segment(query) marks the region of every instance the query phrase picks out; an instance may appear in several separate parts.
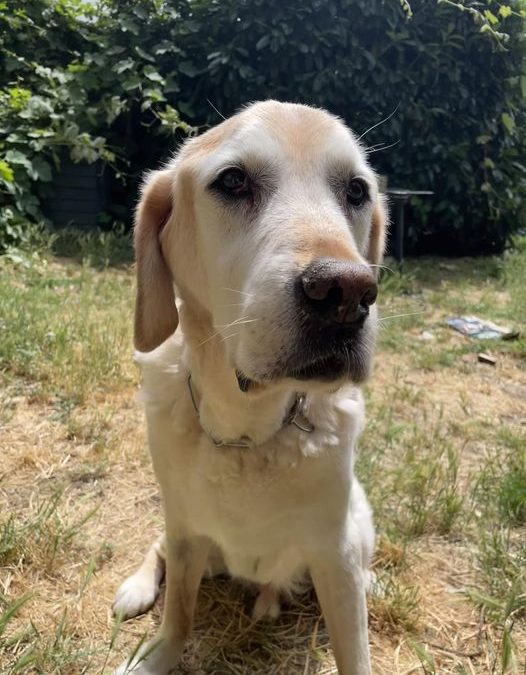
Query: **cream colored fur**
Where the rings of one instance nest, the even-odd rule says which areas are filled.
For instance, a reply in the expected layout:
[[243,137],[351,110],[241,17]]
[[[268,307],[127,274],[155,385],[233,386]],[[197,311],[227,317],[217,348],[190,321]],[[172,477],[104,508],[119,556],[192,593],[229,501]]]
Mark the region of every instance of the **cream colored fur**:
[[[288,284],[310,261],[326,255],[367,265],[378,265],[383,254],[385,213],[374,175],[352,133],[337,119],[318,109],[269,101],[252,106],[188,144],[164,170],[152,173],[146,182],[137,218],[138,296],[136,314],[137,359],[143,375],[142,399],[145,405],[151,456],[163,497],[166,533],[151,547],[140,569],[121,585],[113,607],[128,618],[148,609],[154,602],[166,566],[166,594],[164,616],[157,637],[128,664],[124,663],[116,674],[167,675],[175,669],[190,630],[201,575],[226,568],[230,574],[262,585],[253,615],[275,617],[279,612],[279,594],[308,573],[312,578],[327,623],[340,675],[370,674],[365,593],[374,543],[372,516],[363,491],[353,474],[356,441],[364,425],[364,407],[359,387],[344,377],[331,384],[275,377],[279,357],[293,350],[299,335]],[[251,211],[223,204],[208,188],[220,169],[242,160],[248,167],[264,167],[273,191],[263,207]],[[366,180],[371,201],[351,218],[340,206],[326,175],[335,167]],[[283,422],[299,390],[307,393],[305,415],[315,428],[311,435]],[[245,435],[254,443],[251,448],[216,447],[210,439],[238,439]],[[374,305],[366,327],[369,360],[374,346],[376,314]],[[236,368],[256,382],[248,392],[239,391]],[[194,409],[186,379],[190,372],[199,413]],[[179,318],[181,330],[172,335]]]

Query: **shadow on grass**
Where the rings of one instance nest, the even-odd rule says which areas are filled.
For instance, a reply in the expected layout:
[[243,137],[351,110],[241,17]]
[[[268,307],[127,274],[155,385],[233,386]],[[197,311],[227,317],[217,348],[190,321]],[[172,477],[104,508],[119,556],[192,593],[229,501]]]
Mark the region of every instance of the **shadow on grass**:
[[[289,675],[293,673],[313,675],[323,672],[328,672],[326,659],[329,651],[329,640],[314,591],[310,586],[306,585],[304,591],[282,602],[282,612],[277,620],[252,620],[250,614],[258,590],[252,585],[240,583],[224,576],[203,579],[200,587],[193,634],[186,646],[181,665],[177,671],[181,673],[263,673],[275,675]],[[159,623],[165,594],[161,593],[154,610],[155,623]]]

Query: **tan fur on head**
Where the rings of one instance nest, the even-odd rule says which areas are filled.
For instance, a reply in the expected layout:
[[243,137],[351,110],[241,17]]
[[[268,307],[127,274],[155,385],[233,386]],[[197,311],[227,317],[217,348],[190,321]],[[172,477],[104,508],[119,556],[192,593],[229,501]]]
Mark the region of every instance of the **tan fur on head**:
[[[373,265],[378,266],[382,263],[386,240],[388,219],[383,196],[379,196],[378,200],[375,205],[373,210],[367,255],[368,261]],[[374,271],[375,275],[378,276],[378,268],[376,267]]]
[[178,323],[178,316],[175,300],[172,277],[161,250],[160,237],[161,232],[172,212],[173,169],[153,172],[146,181],[136,213],[134,237],[136,256],[137,290],[136,300],[134,336],[135,347],[140,351],[147,352],[156,348],[176,330]]

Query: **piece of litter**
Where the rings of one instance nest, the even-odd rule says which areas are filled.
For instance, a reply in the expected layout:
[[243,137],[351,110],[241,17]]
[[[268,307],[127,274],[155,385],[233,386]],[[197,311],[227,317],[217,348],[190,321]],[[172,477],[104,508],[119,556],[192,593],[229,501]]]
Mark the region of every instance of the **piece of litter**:
[[420,339],[425,340],[434,340],[435,338],[435,336],[429,331],[422,331],[420,335]]
[[495,366],[497,361],[495,357],[490,354],[486,353],[479,353],[477,356],[479,362]]
[[469,337],[480,339],[513,339],[519,336],[519,331],[506,327],[500,326],[490,321],[481,319],[474,316],[460,316],[450,318],[446,321],[449,327]]

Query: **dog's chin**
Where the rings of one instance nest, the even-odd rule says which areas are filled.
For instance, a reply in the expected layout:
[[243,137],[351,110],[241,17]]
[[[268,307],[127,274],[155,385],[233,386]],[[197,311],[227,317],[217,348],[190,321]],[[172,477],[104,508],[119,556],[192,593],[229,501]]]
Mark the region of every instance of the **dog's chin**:
[[358,355],[351,352],[324,355],[307,363],[300,363],[289,368],[284,372],[284,377],[296,380],[304,384],[328,384],[348,382],[360,384],[367,379],[369,372],[369,359],[362,355]]
[[246,375],[237,369],[236,373],[239,389],[243,392],[254,392],[273,385],[285,385],[293,381],[298,382],[299,388],[308,389],[319,389],[320,385],[339,386],[349,382],[360,385],[368,378],[370,370],[370,356],[362,351],[346,350],[344,352],[338,353],[323,354],[316,358],[307,361],[298,357],[293,357],[286,363],[261,376]]

